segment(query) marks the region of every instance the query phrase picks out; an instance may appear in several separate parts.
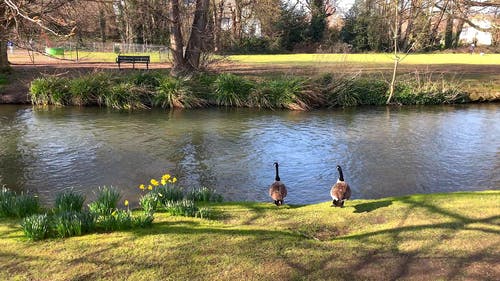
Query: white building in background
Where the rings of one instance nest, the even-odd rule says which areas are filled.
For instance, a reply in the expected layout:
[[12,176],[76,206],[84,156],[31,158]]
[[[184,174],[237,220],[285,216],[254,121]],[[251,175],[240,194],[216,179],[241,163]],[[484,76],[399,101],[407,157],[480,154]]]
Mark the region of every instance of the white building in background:
[[[460,35],[460,41],[465,44],[469,44],[475,42],[479,45],[485,45],[487,46],[492,45],[493,38],[491,33],[478,30],[475,28],[465,23],[462,31]],[[487,29],[492,27],[491,21],[487,19],[482,19],[476,18],[471,20],[474,24],[482,28]]]

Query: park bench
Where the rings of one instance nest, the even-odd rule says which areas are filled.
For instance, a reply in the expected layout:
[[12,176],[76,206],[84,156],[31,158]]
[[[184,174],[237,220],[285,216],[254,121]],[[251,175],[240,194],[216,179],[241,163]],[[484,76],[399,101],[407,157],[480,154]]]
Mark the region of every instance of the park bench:
[[121,69],[120,67],[120,63],[132,63],[133,65],[134,70],[135,68],[135,63],[146,63],[147,69],[150,69],[148,68],[150,60],[150,56],[139,56],[121,55],[117,55],[119,56],[115,59],[118,64],[119,69]]

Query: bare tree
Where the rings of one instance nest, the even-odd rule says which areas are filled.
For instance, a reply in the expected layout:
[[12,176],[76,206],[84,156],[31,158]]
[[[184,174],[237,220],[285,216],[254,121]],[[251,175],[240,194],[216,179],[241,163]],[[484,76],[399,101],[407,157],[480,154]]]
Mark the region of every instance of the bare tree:
[[22,25],[30,25],[46,32],[59,36],[72,36],[75,28],[71,23],[53,15],[57,10],[66,5],[71,5],[74,1],[52,0],[20,0],[16,1],[12,0],[0,0],[0,68],[3,69],[9,68],[9,64],[7,57],[6,43],[16,30],[19,30]]
[[[184,44],[184,36],[182,29],[181,5],[178,0],[171,0],[169,7],[169,14],[171,23],[170,32],[170,48],[172,53],[173,63],[173,73],[176,74],[195,71],[199,69],[200,65],[200,60],[201,54],[205,51],[203,35],[206,29],[208,20],[208,14],[209,0],[196,0],[194,15],[187,44]],[[184,52],[185,45],[186,47]]]

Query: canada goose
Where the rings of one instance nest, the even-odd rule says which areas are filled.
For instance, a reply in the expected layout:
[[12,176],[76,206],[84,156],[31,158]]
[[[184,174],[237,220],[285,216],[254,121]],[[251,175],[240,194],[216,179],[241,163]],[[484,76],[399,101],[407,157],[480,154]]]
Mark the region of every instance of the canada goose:
[[339,177],[337,181],[332,187],[330,193],[331,196],[333,200],[333,202],[332,206],[341,207],[345,206],[344,205],[344,201],[350,198],[351,194],[351,190],[349,186],[344,180],[343,173],[341,168],[338,164],[337,169],[339,173]]
[[279,173],[278,169],[279,165],[276,161],[274,164],[276,171],[275,182],[271,185],[269,189],[269,193],[270,197],[274,200],[274,203],[278,206],[282,205],[287,194],[287,190],[285,186],[280,180]]

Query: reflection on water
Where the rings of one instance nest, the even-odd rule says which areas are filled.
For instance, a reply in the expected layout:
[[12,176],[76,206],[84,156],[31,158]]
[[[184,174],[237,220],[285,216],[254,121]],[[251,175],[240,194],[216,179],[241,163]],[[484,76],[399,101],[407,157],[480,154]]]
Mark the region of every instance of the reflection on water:
[[335,166],[342,164],[346,178],[351,184],[354,198],[375,198],[408,194],[470,190],[498,189],[500,185],[500,107],[496,104],[482,105],[390,108],[385,107],[303,112],[281,111],[259,111],[244,109],[207,109],[201,110],[120,112],[97,108],[66,108],[34,109],[30,107],[0,105],[0,183],[17,190],[36,191],[47,202],[51,202],[57,191],[71,188],[84,193],[90,198],[96,186],[111,185],[121,188],[123,197],[135,202],[139,194],[137,186],[166,172],[177,175],[182,186],[191,187],[205,186],[214,187],[228,200],[244,200],[267,201],[267,188],[274,178],[273,161],[280,161],[281,177],[289,189],[288,203],[312,203],[330,200],[328,191],[337,178]]

